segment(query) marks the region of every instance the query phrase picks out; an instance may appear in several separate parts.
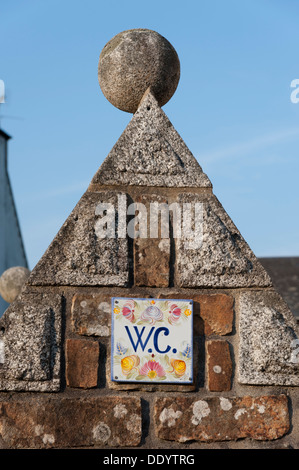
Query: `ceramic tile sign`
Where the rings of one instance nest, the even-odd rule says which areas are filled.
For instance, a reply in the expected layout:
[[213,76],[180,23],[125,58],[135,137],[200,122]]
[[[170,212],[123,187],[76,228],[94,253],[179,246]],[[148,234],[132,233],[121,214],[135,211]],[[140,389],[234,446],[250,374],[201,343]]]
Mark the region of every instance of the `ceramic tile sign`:
[[164,299],[112,298],[112,325],[111,380],[119,382],[174,383],[192,383],[193,379],[193,300]]

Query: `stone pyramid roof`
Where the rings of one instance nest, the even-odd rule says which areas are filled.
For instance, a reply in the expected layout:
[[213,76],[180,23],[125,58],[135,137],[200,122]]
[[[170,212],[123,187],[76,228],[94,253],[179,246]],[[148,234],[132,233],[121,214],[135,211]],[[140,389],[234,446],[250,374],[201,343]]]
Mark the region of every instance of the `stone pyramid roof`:
[[201,167],[158,104],[153,95],[148,91],[138,109],[127,127],[109,154],[92,180],[92,184],[113,185],[136,185],[158,187],[192,187],[205,188],[212,187],[210,180],[203,172]]

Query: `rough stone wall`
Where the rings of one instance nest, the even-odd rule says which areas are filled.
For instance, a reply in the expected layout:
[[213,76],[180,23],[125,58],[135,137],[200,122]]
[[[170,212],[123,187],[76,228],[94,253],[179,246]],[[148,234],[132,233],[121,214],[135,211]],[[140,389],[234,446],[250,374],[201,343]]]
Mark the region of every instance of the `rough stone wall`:
[[[298,331],[291,312],[273,288],[270,279],[212,192],[211,185],[199,166],[151,95],[150,93],[143,102],[120,140],[107,158],[88,189],[32,273],[20,296],[9,308],[1,320],[0,357],[0,438],[1,448],[93,448],[140,447],[148,449],[245,448],[299,448]],[[192,299],[194,303],[194,384],[117,383],[110,380],[111,314],[111,297]],[[186,249],[182,238],[176,240],[171,229],[168,238],[128,238],[100,239],[97,235],[97,221],[103,216],[97,208],[100,202],[115,202],[120,200],[128,204],[141,201],[146,205],[153,201],[166,202],[199,201],[203,204],[203,243],[199,249]],[[157,151],[159,156],[155,165],[148,165],[148,158]],[[171,172],[165,171],[168,152],[172,155]],[[141,148],[136,142],[141,138],[144,144]],[[134,173],[133,184],[128,179]],[[162,149],[165,155],[160,159]]]

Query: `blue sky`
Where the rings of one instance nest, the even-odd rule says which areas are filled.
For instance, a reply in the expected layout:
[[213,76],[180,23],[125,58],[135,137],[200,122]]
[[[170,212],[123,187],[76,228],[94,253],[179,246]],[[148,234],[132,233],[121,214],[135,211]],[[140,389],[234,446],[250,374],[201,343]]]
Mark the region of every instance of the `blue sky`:
[[0,105],[1,127],[13,137],[9,145],[9,170],[30,268],[34,267],[87,187],[92,177],[131,119],[131,115],[115,109],[103,96],[97,81],[98,56],[108,40],[123,30],[140,27],[156,30],[170,41],[178,52],[181,64],[181,78],[175,95],[163,108],[175,127],[212,181],[215,193],[257,256],[299,256],[299,105],[291,102],[291,81],[299,77],[298,47],[299,41],[299,2],[295,0],[244,0],[138,1],[60,0],[42,1],[1,0],[0,35],[0,77],[6,84],[6,103]]

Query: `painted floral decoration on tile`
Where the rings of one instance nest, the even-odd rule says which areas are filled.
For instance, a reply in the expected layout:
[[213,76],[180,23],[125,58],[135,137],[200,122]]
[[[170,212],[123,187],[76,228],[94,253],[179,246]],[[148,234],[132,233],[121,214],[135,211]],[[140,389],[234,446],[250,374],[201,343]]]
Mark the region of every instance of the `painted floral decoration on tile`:
[[166,382],[191,383],[193,379],[193,357],[192,352],[193,304],[191,300],[140,299],[113,298],[112,315],[113,336],[112,347],[112,380],[119,381]]

